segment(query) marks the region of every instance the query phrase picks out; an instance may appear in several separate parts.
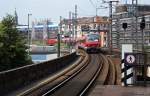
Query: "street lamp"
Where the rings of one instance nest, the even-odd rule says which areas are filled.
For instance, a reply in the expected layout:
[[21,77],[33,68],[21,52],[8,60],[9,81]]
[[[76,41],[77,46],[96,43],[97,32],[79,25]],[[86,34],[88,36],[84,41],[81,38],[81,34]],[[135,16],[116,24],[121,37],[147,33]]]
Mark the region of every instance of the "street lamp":
[[30,51],[30,38],[31,40],[30,35],[29,23],[29,19],[32,14],[28,14],[28,40],[27,38],[29,48],[28,49],[28,55]]

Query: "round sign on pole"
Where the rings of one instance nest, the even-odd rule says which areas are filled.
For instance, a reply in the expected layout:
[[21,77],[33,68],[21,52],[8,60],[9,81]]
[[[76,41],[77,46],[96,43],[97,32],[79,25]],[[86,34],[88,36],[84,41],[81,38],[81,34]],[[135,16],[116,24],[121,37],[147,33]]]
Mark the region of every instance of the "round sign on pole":
[[134,55],[128,55],[126,59],[127,63],[132,64],[135,62],[135,58]]

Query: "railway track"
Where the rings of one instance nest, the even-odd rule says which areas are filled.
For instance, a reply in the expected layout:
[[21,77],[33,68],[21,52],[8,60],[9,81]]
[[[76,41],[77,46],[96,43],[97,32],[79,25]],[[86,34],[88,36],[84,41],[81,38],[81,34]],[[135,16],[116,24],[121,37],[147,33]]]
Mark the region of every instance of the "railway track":
[[86,68],[81,72],[80,73],[79,75],[73,78],[65,84],[59,87],[58,86],[58,90],[56,87],[56,90],[50,91],[49,91],[42,96],[82,96],[86,94],[87,90],[89,90],[92,85],[95,81],[99,81],[97,82],[102,85],[107,84],[111,84],[111,85],[115,84],[116,79],[115,76],[116,76],[115,67],[110,59],[110,58],[107,57],[101,54],[92,54],[94,55],[90,55],[91,59],[91,60]]
[[[63,72],[63,73],[56,76],[53,79],[45,81],[43,81],[47,83],[39,84],[38,85],[40,86],[35,86],[31,88],[17,94],[19,96],[81,96],[86,94],[87,90],[89,90],[93,83],[96,84],[102,84],[100,85],[109,84],[115,84],[115,70],[111,61],[110,58],[107,57],[101,54],[88,54],[82,51],[82,52],[79,53],[81,56],[80,60],[74,64],[73,64],[74,66]],[[97,83],[94,83],[95,82]]]
[[[88,96],[98,96],[96,94],[97,90],[100,95],[104,90],[103,84],[104,85],[117,85],[117,81],[118,79],[116,75],[117,74],[116,70],[117,70],[115,67],[115,66],[112,61],[110,57],[108,56],[101,55],[102,60],[103,59],[102,63],[104,64],[102,69],[101,70],[101,71],[98,77],[94,83],[89,90],[89,92],[85,95]],[[96,95],[93,95],[94,94]]]
[[84,90],[89,83],[92,83],[89,81],[93,81],[93,78],[97,78],[95,77],[94,76],[99,73],[99,70],[101,67],[99,63],[100,62],[99,60],[99,56],[97,55],[90,55],[90,61],[87,65],[86,67],[79,71],[81,72],[76,74],[75,72],[75,76],[72,76],[69,81],[68,79],[67,82],[61,84],[57,87],[53,88],[53,90],[49,90],[49,91],[43,94],[43,96],[51,96],[49,95],[56,96],[74,96],[83,95],[86,90]]

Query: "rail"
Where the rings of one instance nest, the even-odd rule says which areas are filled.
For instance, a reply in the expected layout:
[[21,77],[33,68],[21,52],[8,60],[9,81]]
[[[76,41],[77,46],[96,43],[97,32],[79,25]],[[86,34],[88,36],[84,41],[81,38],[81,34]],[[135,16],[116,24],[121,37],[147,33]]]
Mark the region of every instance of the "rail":
[[84,96],[86,93],[88,91],[95,81],[100,84],[102,85],[107,84],[115,84],[116,79],[115,74],[115,67],[111,61],[110,59],[103,55],[97,54],[93,54],[89,56],[92,58],[89,58],[90,61],[86,67],[85,67],[81,70],[76,73],[73,73],[76,75],[68,75],[66,76],[70,78],[68,80],[62,81],[64,82],[57,85],[59,86],[54,87],[42,95],[43,96],[47,96],[51,95],[58,96]]
[[41,96],[43,93],[44,92],[53,87],[55,87],[53,86],[57,86],[51,90],[52,91],[56,88],[60,86],[61,84],[58,85],[58,86],[55,85],[59,84],[57,83],[62,83],[60,82],[64,83],[70,78],[72,77],[69,77],[74,75],[71,75],[79,69],[83,69],[81,68],[86,66],[85,63],[88,62],[88,57],[86,56],[83,55],[85,54],[79,54],[81,55],[79,60],[78,60],[66,68],[61,71],[57,73],[52,76],[51,76],[46,79],[45,79],[40,82],[38,82],[38,84],[34,86],[32,86],[32,87],[25,90],[14,95],[25,96],[30,96],[28,95],[37,96]]
[[[61,96],[59,95],[64,96],[75,96],[79,95],[81,91],[93,77],[94,76],[97,69],[99,65],[98,59],[93,59],[95,58],[99,58],[96,56],[89,56],[93,58],[92,59],[90,58],[87,60],[91,61],[86,63],[83,65],[87,65],[81,68],[83,69],[78,69],[73,75],[69,76],[69,79],[67,80],[65,80],[65,83],[63,80],[64,83],[59,84],[60,86],[56,88],[51,88],[53,89],[51,92],[51,90],[47,92],[42,96],[50,96],[48,95]],[[65,91],[66,90],[68,91]]]
[[117,71],[116,64],[114,64],[114,61],[113,63],[111,59],[113,58],[109,58],[111,57],[106,55],[100,54],[101,56],[101,60],[102,58],[101,64],[103,65],[99,74],[99,75],[93,85],[89,90],[89,92],[85,95],[88,96],[93,96],[93,94],[95,95],[97,91],[100,93],[104,91],[104,90],[100,88],[100,86],[105,85],[118,85],[118,83],[117,83],[119,78],[118,78],[117,74],[119,73],[115,71]]
[[[17,74],[16,76],[14,75],[8,79],[4,79],[0,80],[0,85],[1,83],[2,84],[1,82],[5,82],[2,88],[1,85],[0,88],[3,90],[0,93],[2,95],[5,93],[18,89],[17,92],[12,93],[11,95],[14,94],[17,96],[45,96],[53,95],[58,96],[75,96],[79,95],[82,96],[86,94],[86,93],[94,83],[102,85],[106,85],[110,84],[114,85],[116,81],[116,70],[114,65],[110,58],[105,55],[101,54],[88,54],[84,52],[78,52],[78,56],[74,53],[65,56],[54,60],[38,64],[30,65],[24,67],[11,70],[1,73],[0,72],[0,77],[2,77],[1,74],[7,73],[11,74],[16,72]],[[37,83],[29,88],[28,85],[29,85],[38,81],[40,79],[41,81]],[[5,86],[8,80],[14,81],[11,83],[8,82],[9,86]],[[24,90],[19,90],[20,87],[25,87],[23,86],[28,86]],[[45,78],[43,80],[40,78]],[[12,88],[14,89],[8,89],[10,88],[8,87]],[[7,81],[2,81],[2,80],[6,80]],[[19,81],[19,80],[23,80],[24,81]],[[62,71],[59,70],[63,69],[62,70]],[[15,84],[14,85],[14,86],[11,85]],[[39,67],[34,67],[37,66]],[[27,75],[26,77],[24,76]]]

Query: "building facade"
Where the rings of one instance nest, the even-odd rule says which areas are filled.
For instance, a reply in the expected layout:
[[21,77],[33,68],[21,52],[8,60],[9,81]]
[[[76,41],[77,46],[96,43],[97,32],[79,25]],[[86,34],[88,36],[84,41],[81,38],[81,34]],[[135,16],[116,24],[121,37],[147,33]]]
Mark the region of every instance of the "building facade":
[[[125,4],[123,5],[118,5],[116,8],[116,12],[113,13],[112,26],[112,44],[113,48],[117,48],[121,49],[121,45],[124,44],[133,44],[133,48],[136,50],[137,49],[141,50],[142,48],[142,44],[146,45],[144,46],[149,46],[150,44],[150,5],[139,5],[136,7],[131,4]],[[143,17],[145,18],[145,27],[143,31],[144,35],[144,42],[142,42],[142,30],[140,28],[140,24]],[[123,23],[127,23],[127,27],[125,30],[123,27]],[[137,9],[137,11],[134,10]]]
[[63,34],[67,34],[69,37],[73,37],[78,39],[79,38],[83,38],[81,37],[91,32],[95,32],[100,33],[101,37],[103,37],[103,41],[105,41],[101,43],[105,45],[106,43],[107,34],[109,31],[109,25],[110,23],[108,17],[96,16],[93,17],[83,17],[77,18],[76,25],[77,23],[77,29],[75,29],[75,25],[76,26],[74,22],[76,21],[72,19],[64,19],[61,24],[62,32]]
[[31,33],[32,40],[40,40],[52,38],[56,37],[58,32],[58,24],[55,24],[49,20],[40,20],[42,21],[38,21],[32,22],[32,35]]

